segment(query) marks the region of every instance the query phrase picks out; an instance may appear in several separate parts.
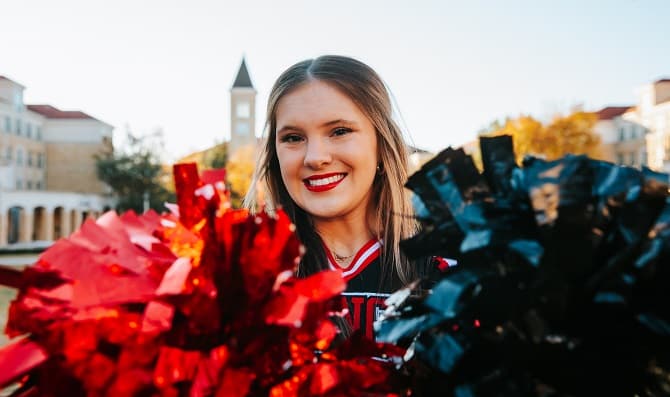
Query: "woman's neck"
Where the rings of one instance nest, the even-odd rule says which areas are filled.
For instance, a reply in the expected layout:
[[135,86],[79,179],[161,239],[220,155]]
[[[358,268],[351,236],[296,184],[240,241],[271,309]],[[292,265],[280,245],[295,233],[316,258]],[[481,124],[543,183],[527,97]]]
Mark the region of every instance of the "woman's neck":
[[322,220],[314,219],[314,225],[317,232],[336,260],[339,256],[338,264],[347,266],[353,257],[358,251],[362,247],[375,236],[364,217],[350,219],[336,219]]

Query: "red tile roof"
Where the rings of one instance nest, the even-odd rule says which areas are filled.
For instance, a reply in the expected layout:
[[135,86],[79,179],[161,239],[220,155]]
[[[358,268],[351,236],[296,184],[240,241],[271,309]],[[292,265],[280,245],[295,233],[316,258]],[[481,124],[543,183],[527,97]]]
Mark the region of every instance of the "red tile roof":
[[610,120],[624,113],[632,107],[630,106],[609,106],[611,107],[606,107],[596,112],[599,120]]
[[56,108],[50,105],[27,105],[27,108],[32,111],[40,114],[47,118],[54,119],[86,119],[97,120],[89,115],[83,112],[79,111],[63,111]]

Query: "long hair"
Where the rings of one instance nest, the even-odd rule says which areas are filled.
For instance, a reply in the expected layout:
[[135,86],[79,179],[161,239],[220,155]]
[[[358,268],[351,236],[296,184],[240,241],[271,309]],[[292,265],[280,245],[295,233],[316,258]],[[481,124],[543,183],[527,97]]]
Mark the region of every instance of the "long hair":
[[279,101],[286,95],[302,85],[315,80],[324,82],[339,90],[350,98],[370,120],[376,130],[378,146],[378,157],[381,167],[373,182],[371,202],[375,204],[373,218],[377,224],[370,226],[380,234],[376,237],[384,241],[381,254],[382,280],[393,280],[396,275],[405,284],[418,276],[398,247],[399,241],[416,233],[417,223],[412,219],[413,210],[408,191],[403,188],[408,176],[408,151],[400,129],[392,117],[393,107],[387,87],[377,73],[367,65],[353,58],[333,55],[327,55],[296,63],[281,74],[272,88],[267,105],[266,126],[266,136],[251,186],[244,200],[244,206],[252,211],[258,209],[257,196],[263,183],[269,196],[265,198],[266,209],[281,208],[286,212],[296,227],[297,234],[306,250],[298,269],[298,275],[305,276],[327,268],[327,257],[320,238],[313,226],[310,216],[291,199],[281,177],[280,167],[276,151],[276,112]]

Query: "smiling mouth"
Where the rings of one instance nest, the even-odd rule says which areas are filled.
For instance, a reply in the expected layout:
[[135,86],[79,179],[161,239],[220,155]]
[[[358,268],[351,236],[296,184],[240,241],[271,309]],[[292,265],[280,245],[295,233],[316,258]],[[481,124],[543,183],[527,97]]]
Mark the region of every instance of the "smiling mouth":
[[314,178],[316,177],[312,177],[302,180],[308,190],[315,192],[319,192],[329,190],[335,187],[346,177],[347,173],[341,173],[339,174],[334,174],[329,176]]

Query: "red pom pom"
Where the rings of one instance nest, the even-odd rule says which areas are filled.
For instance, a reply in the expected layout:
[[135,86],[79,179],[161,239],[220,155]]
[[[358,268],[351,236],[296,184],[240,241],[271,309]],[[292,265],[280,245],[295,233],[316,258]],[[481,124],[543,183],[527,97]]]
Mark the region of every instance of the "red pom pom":
[[41,255],[38,262],[21,273],[0,271],[0,282],[19,288],[18,296],[11,305],[7,331],[10,336],[27,335],[27,339],[14,341],[0,352],[0,387],[21,380],[21,392],[31,391],[37,394],[105,396],[128,395],[254,396],[351,395],[388,390],[387,382],[393,367],[370,357],[388,355],[393,349],[365,340],[352,340],[337,348],[332,348],[338,332],[329,316],[343,309],[340,294],[346,286],[339,272],[325,272],[300,280],[293,275],[301,256],[301,247],[288,216],[280,210],[273,216],[231,209],[221,172],[208,172],[201,179],[194,164],[179,164],[174,167],[178,204],[170,214],[106,213],[96,221],[89,220],[67,239],[61,239]]

